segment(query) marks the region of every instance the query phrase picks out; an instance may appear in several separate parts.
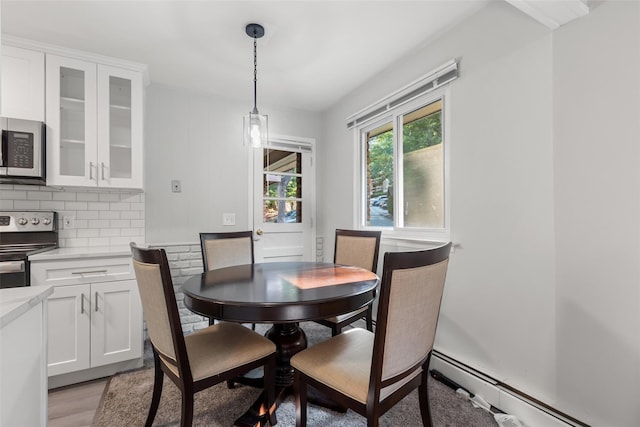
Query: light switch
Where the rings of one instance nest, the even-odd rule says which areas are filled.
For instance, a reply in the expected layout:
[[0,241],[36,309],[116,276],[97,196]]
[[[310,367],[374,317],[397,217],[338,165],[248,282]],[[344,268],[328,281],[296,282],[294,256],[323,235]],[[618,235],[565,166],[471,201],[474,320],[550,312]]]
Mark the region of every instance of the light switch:
[[235,213],[223,213],[223,225],[227,226],[231,226],[235,225]]
[[171,182],[171,186],[172,192],[176,193],[180,193],[181,191],[181,181],[179,180],[172,180]]

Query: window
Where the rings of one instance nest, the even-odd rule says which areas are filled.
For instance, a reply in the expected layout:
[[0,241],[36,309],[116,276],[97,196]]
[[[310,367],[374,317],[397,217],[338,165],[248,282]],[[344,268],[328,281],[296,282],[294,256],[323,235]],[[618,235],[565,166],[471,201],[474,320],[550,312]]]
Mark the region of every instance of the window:
[[445,239],[449,237],[448,225],[447,180],[447,154],[445,100],[446,89],[432,92],[392,109],[376,121],[365,126],[356,126],[359,135],[361,167],[360,195],[361,227],[389,229],[385,235],[418,239]]

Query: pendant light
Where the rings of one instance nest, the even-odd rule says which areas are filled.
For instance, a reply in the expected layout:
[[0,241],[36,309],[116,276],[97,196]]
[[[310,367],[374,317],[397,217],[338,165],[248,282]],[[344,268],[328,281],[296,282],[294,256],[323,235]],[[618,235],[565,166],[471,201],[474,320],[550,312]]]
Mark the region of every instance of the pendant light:
[[254,106],[252,111],[246,116],[244,116],[244,145],[256,148],[260,148],[268,144],[268,116],[259,114],[257,107],[257,39],[264,35],[264,27],[255,23],[251,23],[246,26],[246,34],[253,38],[254,44]]

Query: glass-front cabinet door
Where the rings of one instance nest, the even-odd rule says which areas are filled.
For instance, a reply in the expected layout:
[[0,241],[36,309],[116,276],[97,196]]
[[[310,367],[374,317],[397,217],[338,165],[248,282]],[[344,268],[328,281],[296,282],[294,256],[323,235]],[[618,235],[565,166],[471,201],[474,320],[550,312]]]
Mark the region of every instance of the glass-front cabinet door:
[[97,158],[97,121],[96,64],[79,60],[52,55],[46,55],[46,100],[47,144],[47,185],[93,186],[97,185],[95,170]]
[[142,157],[143,125],[142,104],[143,100],[142,77],[140,72],[53,55],[47,55],[47,122],[48,126],[47,181],[48,185],[130,188],[142,188],[143,161]]
[[138,72],[99,64],[98,69],[98,178],[100,186],[105,186],[123,188],[142,188],[143,174],[142,159],[143,151],[142,142],[143,136],[142,91],[142,75]]

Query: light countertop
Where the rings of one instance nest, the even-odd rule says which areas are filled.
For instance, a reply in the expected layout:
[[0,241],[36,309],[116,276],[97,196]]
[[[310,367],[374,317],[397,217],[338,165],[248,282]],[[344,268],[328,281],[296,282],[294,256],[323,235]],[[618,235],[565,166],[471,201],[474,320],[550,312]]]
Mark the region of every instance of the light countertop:
[[21,287],[4,289],[0,289],[0,328],[4,327],[28,311],[35,306],[39,304],[50,295],[53,293],[53,287],[49,286],[28,286],[26,287]]
[[59,248],[52,250],[39,253],[29,256],[29,261],[47,261],[67,259],[73,259],[99,257],[110,256],[131,256],[131,251],[128,245],[125,246],[97,247],[85,247]]

